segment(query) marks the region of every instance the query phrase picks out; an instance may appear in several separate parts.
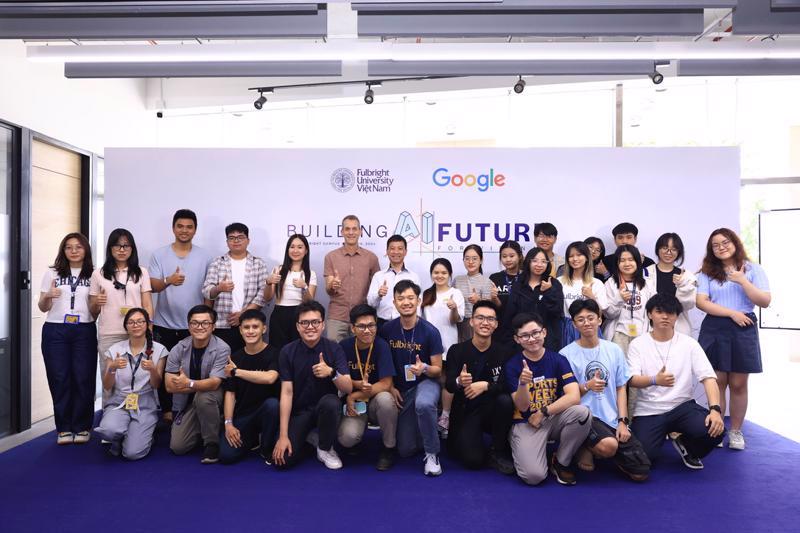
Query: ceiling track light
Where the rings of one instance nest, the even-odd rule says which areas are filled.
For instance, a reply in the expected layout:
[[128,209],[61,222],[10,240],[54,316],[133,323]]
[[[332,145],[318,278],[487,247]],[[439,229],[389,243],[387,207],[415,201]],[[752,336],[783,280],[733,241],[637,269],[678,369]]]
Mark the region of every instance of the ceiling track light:
[[374,90],[371,88],[374,86],[381,86],[380,82],[375,83],[366,83],[367,88],[364,95],[364,101],[368,106],[374,102]]
[[523,79],[521,75],[520,75],[518,80],[513,87],[513,89],[516,94],[520,94],[525,90],[526,84],[525,80]]
[[266,104],[267,99],[263,94],[263,92],[259,92],[260,97],[255,100],[253,106],[254,104],[255,109],[260,110],[261,110],[264,104],[265,102]]
[[662,83],[664,79],[664,76],[657,69],[655,64],[654,63],[653,72],[648,75],[650,78],[653,84],[658,85]]

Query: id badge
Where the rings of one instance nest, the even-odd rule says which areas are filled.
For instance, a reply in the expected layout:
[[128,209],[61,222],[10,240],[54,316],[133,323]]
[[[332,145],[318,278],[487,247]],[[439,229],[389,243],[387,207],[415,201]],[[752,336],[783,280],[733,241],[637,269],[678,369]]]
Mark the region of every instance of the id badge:
[[637,337],[638,335],[638,329],[636,325],[637,324],[630,324],[627,326],[628,332],[628,336],[633,337]]
[[138,406],[138,399],[139,395],[136,393],[128,393],[125,399],[124,405],[124,409],[130,411],[138,411],[139,407]]
[[405,379],[407,382],[411,382],[416,381],[417,378],[418,377],[411,372],[411,367],[414,366],[410,364],[406,364],[405,366],[404,364],[404,371]]
[[354,407],[357,414],[361,415],[366,414],[367,410],[367,405],[365,401],[357,401],[355,402],[354,403]]
[[124,317],[128,312],[131,308],[132,307],[120,307],[120,314]]
[[80,315],[74,314],[65,314],[64,319],[64,324],[68,324],[72,325],[79,324],[80,322]]

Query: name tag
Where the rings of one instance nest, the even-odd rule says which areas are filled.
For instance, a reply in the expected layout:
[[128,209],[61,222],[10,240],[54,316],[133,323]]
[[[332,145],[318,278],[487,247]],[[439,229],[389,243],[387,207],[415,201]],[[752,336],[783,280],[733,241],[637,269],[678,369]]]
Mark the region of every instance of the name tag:
[[65,314],[64,319],[64,324],[68,324],[72,325],[81,323],[80,322],[80,315],[74,314]]
[[138,411],[139,407],[138,406],[138,399],[139,395],[136,393],[128,393],[125,399],[124,405],[124,409],[130,411]]
[[417,377],[417,376],[412,373],[410,369],[413,365],[407,364],[405,365],[404,366],[404,370],[405,380],[408,382],[416,381]]
[[[357,415],[361,415],[366,414],[367,410],[367,403],[364,401],[355,401],[354,404],[354,408],[357,414]],[[347,407],[345,404],[343,407],[343,413],[346,417],[347,413]]]
[[628,336],[633,337],[637,337],[638,335],[638,329],[636,324],[629,324],[627,328],[628,330]]
[[131,308],[129,307],[120,307],[120,314],[124,317],[128,312]]

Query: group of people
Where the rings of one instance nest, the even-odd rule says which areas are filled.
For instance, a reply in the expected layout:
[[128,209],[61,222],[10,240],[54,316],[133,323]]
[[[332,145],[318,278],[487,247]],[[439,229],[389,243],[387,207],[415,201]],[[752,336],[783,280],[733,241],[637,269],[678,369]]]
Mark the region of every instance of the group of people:
[[[195,212],[181,208],[173,217],[174,242],[153,252],[148,269],[140,265],[133,234],[117,228],[108,237],[105,263],[95,271],[88,240],[76,232],[64,237],[54,263],[43,278],[38,307],[47,314],[41,343],[53,400],[58,444],[85,443],[90,437],[98,353],[103,386],[103,416],[95,430],[112,453],[135,461],[148,455],[158,422],[169,427],[171,451],[182,455],[202,446],[202,463],[232,463],[256,450],[266,463],[286,469],[312,450],[328,469],[343,467],[336,447],[357,453],[368,426],[379,426],[382,439],[376,469],[389,470],[397,458],[423,453],[425,475],[441,475],[440,446],[444,440],[449,454],[468,468],[491,467],[536,485],[551,473],[560,484],[575,484],[576,470],[593,471],[595,459],[608,458],[630,479],[644,481],[668,436],[687,468],[703,469],[702,458],[723,442],[726,393],[730,392],[729,448],[743,450],[748,374],[762,371],[754,307],[769,306],[769,286],[762,267],[750,261],[737,234],[723,227],[711,233],[699,273],[683,269],[684,246],[678,234],[666,233],[656,240],[654,260],[644,256],[636,246],[639,230],[629,222],[613,228],[615,251],[607,256],[602,239],[594,237],[568,244],[564,258],[554,253],[558,229],[548,222],[534,225],[535,246],[525,253],[517,241],[505,241],[498,252],[502,271],[484,276],[482,250],[476,243],[463,248],[465,274],[454,276],[451,261],[438,257],[430,264],[430,286],[423,291],[420,275],[406,268],[407,241],[399,234],[386,242],[387,267],[381,267],[377,256],[359,245],[362,225],[352,214],[341,221],[342,246],[325,255],[323,280],[330,302],[326,310],[315,298],[319,280],[310,267],[308,240],[300,233],[288,237],[283,262],[272,268],[249,252],[249,228],[238,222],[224,228],[229,252],[215,258],[192,242],[198,225]],[[706,313],[695,341],[687,312],[695,306]],[[695,383],[702,383],[708,407],[695,402]],[[547,456],[548,441],[557,441],[554,454]],[[261,309],[274,303],[269,320]]]

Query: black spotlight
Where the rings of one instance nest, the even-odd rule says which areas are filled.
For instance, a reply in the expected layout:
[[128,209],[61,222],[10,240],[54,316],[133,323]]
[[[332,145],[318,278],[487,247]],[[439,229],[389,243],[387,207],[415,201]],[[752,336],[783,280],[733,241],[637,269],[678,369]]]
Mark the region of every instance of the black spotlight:
[[267,99],[260,90],[259,94],[260,94],[259,98],[255,100],[253,105],[257,110],[261,110],[264,104],[266,103]]
[[526,84],[525,80],[520,76],[518,81],[514,85],[513,89],[516,94],[520,94],[524,91]]
[[664,79],[664,77],[661,73],[654,69],[654,70],[649,76],[653,84],[657,85],[662,83]]
[[364,102],[369,105],[373,103],[374,101],[374,92],[370,86],[369,87],[369,84],[364,96]]

